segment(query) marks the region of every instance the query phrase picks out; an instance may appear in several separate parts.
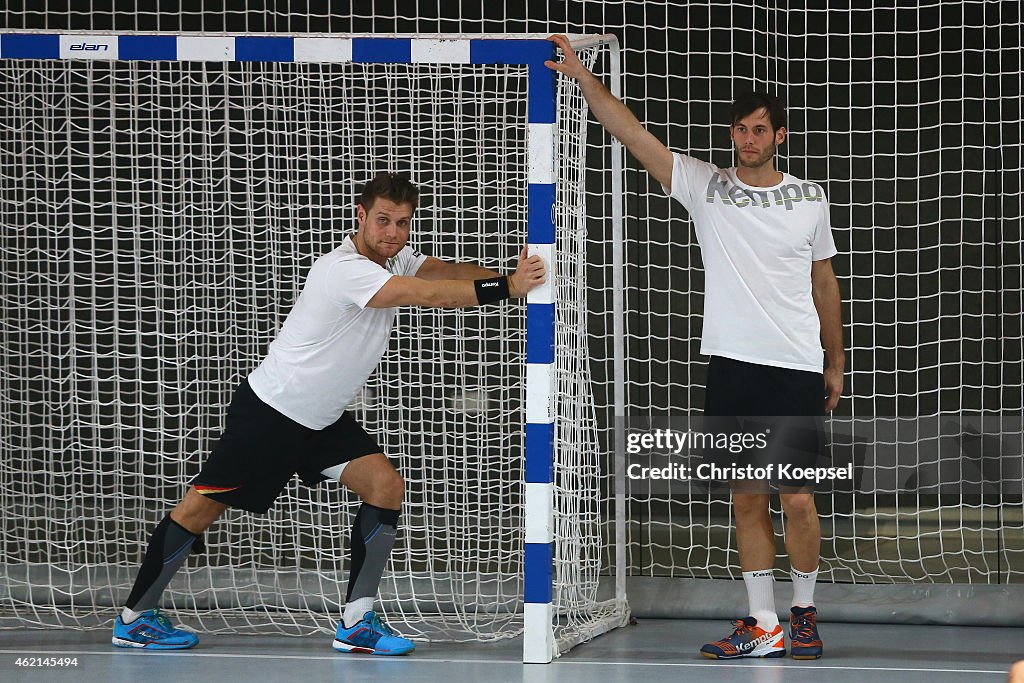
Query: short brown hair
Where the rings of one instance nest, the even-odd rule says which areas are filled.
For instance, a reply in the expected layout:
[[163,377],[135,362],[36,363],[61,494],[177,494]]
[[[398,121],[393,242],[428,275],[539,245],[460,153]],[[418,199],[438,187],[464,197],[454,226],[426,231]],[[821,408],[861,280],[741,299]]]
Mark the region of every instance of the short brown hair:
[[370,210],[377,198],[385,198],[397,204],[410,204],[415,211],[417,207],[419,191],[404,174],[389,172],[381,172],[363,187],[358,202],[366,211]]
[[781,99],[768,93],[755,91],[739,95],[733,103],[731,108],[732,126],[747,116],[763,108],[767,111],[773,130],[777,130],[786,127],[787,120],[786,109]]

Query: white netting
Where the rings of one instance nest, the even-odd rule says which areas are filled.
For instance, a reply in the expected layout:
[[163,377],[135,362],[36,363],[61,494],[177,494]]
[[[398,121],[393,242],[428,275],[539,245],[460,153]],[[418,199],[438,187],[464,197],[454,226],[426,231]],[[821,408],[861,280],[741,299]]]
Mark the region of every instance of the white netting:
[[[0,492],[4,513],[0,605],[27,623],[89,625],[107,619],[128,593],[151,528],[183,494],[217,433],[233,386],[259,362],[315,258],[336,246],[353,227],[357,187],[379,170],[406,170],[423,191],[411,242],[427,254],[509,272],[527,237],[526,69],[506,66],[10,61],[0,63],[0,261],[0,299],[4,305]],[[402,310],[390,349],[354,408],[408,482],[400,539],[381,590],[384,611],[405,632],[422,638],[487,639],[511,636],[522,630],[524,305],[461,310]],[[347,581],[347,537],[358,502],[331,484],[308,490],[294,481],[266,517],[231,511],[207,533],[207,555],[189,563],[165,594],[164,605],[202,631],[333,631]],[[586,336],[587,274],[581,101],[572,83],[560,82],[558,213],[567,230],[559,236],[559,326],[559,514],[558,591],[565,628],[581,634],[595,610],[607,487],[588,365]]]
[[[838,412],[844,416],[943,416],[999,411],[1011,419],[997,428],[1006,438],[969,458],[942,497],[918,490],[914,471],[938,465],[934,440],[905,433],[898,448],[905,467],[868,460],[858,492],[821,493],[818,498],[825,529],[823,581],[1019,583],[1024,576],[1023,457],[1016,418],[1024,411],[1024,337],[1022,333],[1022,114],[1022,6],[1014,0],[886,2],[853,10],[757,0],[699,3],[677,0],[532,2],[420,3],[415,14],[397,12],[390,2],[299,13],[284,0],[249,0],[233,8],[157,14],[147,8],[71,13],[11,1],[0,12],[10,28],[106,30],[335,32],[530,32],[615,33],[622,43],[625,100],[644,124],[672,147],[727,166],[733,162],[725,124],[733,94],[756,87],[780,93],[789,104],[791,135],[781,151],[780,167],[824,185],[831,203],[848,354],[847,390]],[[703,283],[699,253],[683,210],[669,202],[633,158],[627,157],[626,198],[629,412],[659,416],[700,411],[706,361],[699,353]],[[703,495],[630,499],[629,571],[632,575],[739,577],[728,499],[721,491]],[[587,181],[587,216],[606,216],[607,184]],[[868,427],[863,456],[887,439],[888,426]],[[608,138],[591,122],[589,154],[600,155]]]

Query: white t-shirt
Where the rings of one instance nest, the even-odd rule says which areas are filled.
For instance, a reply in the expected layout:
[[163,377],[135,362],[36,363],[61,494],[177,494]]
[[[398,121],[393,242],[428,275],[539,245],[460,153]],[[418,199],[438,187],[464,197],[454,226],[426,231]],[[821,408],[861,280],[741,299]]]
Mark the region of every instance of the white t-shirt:
[[693,220],[704,263],[706,278],[705,306],[701,353],[771,366],[821,372],[823,368],[823,353],[820,338],[820,325],[811,294],[811,262],[832,257],[837,253],[831,232],[828,203],[821,186],[785,174],[780,184],[770,187],[752,187],[739,180],[735,168],[724,169],[679,153],[674,155],[671,196],[685,206]]
[[260,399],[287,417],[307,427],[319,430],[337,421],[385,353],[397,308],[369,308],[365,305],[393,275],[414,276],[427,257],[407,246],[382,267],[359,253],[348,236],[339,247],[318,259],[310,270],[300,295],[263,361],[248,377],[249,384]]

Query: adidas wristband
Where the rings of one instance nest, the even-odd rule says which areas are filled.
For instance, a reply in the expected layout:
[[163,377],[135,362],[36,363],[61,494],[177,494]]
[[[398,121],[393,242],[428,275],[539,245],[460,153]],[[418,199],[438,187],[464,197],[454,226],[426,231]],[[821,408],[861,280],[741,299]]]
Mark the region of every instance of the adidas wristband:
[[479,279],[474,281],[474,285],[479,305],[505,300],[509,298],[508,278],[504,276],[486,279]]

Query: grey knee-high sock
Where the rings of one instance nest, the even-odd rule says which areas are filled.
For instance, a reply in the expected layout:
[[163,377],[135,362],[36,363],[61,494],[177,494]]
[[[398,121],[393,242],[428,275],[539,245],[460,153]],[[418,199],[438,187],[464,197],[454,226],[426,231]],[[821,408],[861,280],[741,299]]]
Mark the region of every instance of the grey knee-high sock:
[[[397,526],[400,510],[390,510],[363,503],[356,516],[352,530],[351,549],[352,566],[347,591],[347,602],[351,604],[358,600],[367,598],[371,600],[376,596],[382,575],[393,548],[397,532]],[[347,613],[346,622],[350,620]]]
[[129,609],[136,612],[142,612],[156,608],[159,604],[160,596],[174,575],[184,563],[194,544],[198,551],[202,551],[203,545],[200,538],[172,520],[168,514],[157,526],[151,536],[148,548],[131,593],[126,603]]

